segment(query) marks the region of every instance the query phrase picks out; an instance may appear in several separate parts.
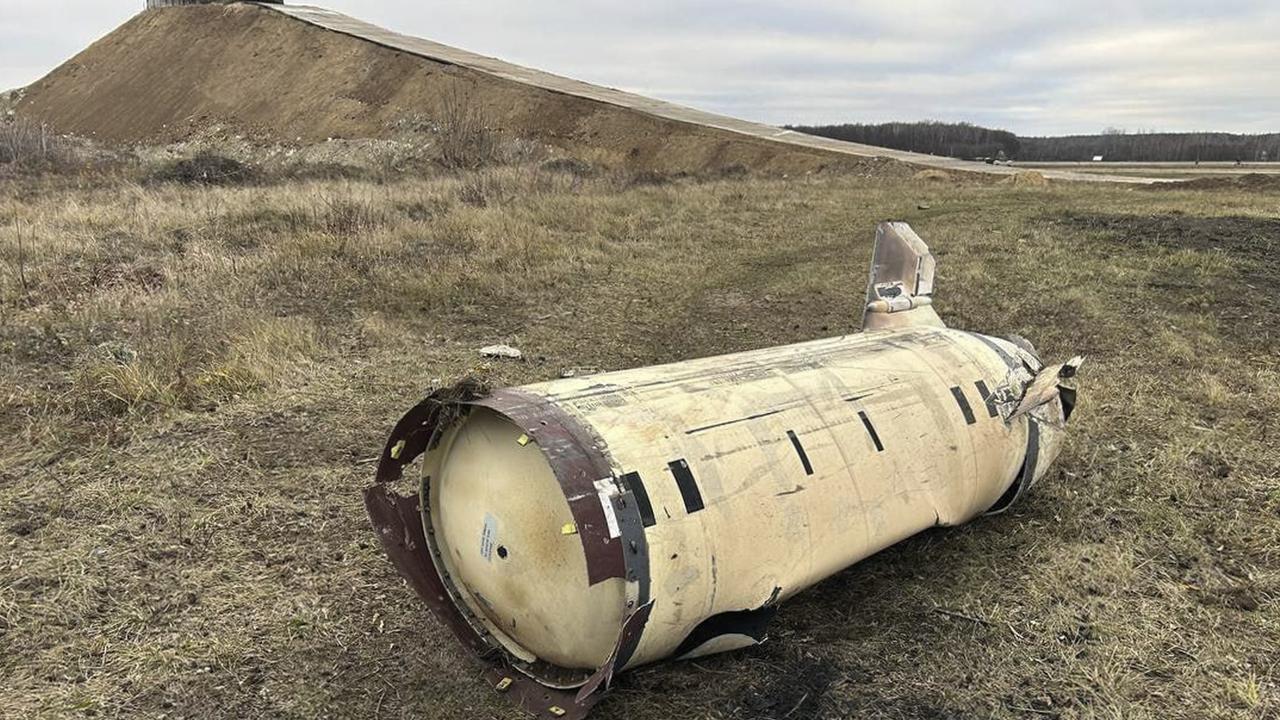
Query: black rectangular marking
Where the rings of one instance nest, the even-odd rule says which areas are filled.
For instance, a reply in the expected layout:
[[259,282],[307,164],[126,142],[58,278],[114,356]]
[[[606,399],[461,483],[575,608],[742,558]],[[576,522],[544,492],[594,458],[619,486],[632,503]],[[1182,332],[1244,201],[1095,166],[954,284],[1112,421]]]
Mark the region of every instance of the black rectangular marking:
[[972,425],[976,423],[976,419],[965,395],[959,386],[953,386],[950,390],[963,414],[966,424]]
[[859,411],[858,414],[870,438],[874,444],[877,452],[883,452],[884,447],[878,434],[874,426],[867,415],[864,411]]
[[797,434],[792,430],[788,430],[787,435],[790,439],[793,446],[800,459],[806,475],[813,475],[814,471],[809,458]]
[[651,502],[639,473],[634,471],[622,475],[620,479],[626,489],[632,493],[635,499],[644,527],[652,527],[656,522]]
[[674,477],[679,490],[682,496],[687,513],[691,514],[704,509],[704,503],[698,487],[686,460],[682,459],[667,463]]
[[998,414],[998,410],[993,395],[982,379],[975,382],[975,386],[986,405],[990,417],[995,418]]

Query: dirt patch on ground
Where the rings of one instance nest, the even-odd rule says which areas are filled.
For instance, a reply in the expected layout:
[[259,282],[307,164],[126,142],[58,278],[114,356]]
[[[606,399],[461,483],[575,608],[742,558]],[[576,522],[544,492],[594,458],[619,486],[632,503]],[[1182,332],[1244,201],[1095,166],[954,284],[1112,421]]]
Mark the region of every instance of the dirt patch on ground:
[[[1264,342],[1266,334],[1250,334],[1245,326],[1257,325],[1261,313],[1266,324],[1280,322],[1280,218],[1233,216],[1214,217],[1177,214],[1121,215],[1067,213],[1053,219],[1073,228],[1102,234],[1102,239],[1137,247],[1146,252],[1160,248],[1226,255],[1230,267],[1215,279],[1169,276],[1149,280],[1152,286],[1188,302],[1210,290],[1213,308],[1219,320],[1235,327],[1242,337],[1251,337],[1254,342]],[[1222,284],[1220,288],[1206,288],[1210,281]]]
[[1104,233],[1124,242],[1149,244],[1176,249],[1223,252],[1248,262],[1243,269],[1259,281],[1269,283],[1264,290],[1274,295],[1280,291],[1280,218],[1270,218],[1239,216],[1209,217],[1177,214],[1137,215],[1115,215],[1069,213],[1058,216],[1057,220],[1075,228]]
[[1174,190],[1238,190],[1261,191],[1280,191],[1280,174],[1249,173],[1241,175],[1200,177],[1195,179],[1183,181],[1153,184],[1141,187],[1145,190],[1161,191]]
[[595,164],[672,173],[705,173],[736,166],[774,174],[801,174],[832,168],[881,173],[906,165],[880,159],[847,158],[654,117],[631,110],[543,90],[475,71],[436,62],[324,30],[254,5],[170,7],[141,13],[30,87],[18,107],[18,113],[66,132],[115,143],[178,142],[216,127],[230,136],[244,136],[266,142],[320,142],[332,138],[387,138],[414,126],[428,132],[437,129],[450,101],[473,106],[500,133],[553,145]]

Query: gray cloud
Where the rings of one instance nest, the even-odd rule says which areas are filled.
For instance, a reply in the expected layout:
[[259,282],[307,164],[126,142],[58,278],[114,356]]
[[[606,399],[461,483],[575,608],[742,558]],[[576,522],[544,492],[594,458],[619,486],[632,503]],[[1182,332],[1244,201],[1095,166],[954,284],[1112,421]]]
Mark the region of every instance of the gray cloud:
[[[799,3],[776,0],[653,0],[643,3],[590,0],[532,3],[522,0],[471,0],[465,3],[423,3],[419,0],[328,0],[327,6],[393,28],[542,69],[732,115],[776,123],[921,119],[967,120],[1031,134],[1094,132],[1108,126],[1164,130],[1280,131],[1280,7],[1272,0],[1222,0],[1212,3],[1177,0],[1025,0],[1019,3],[990,0],[809,0]],[[91,0],[0,0],[0,87],[26,84],[129,16],[142,0],[106,5]]]

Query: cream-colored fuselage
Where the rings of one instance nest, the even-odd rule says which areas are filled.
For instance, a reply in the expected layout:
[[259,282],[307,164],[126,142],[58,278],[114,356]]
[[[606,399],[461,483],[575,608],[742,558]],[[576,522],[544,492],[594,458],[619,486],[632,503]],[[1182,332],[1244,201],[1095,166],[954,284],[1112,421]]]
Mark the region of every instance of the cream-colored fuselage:
[[[645,582],[623,577],[589,584],[584,549],[568,505],[535,430],[483,407],[447,429],[425,464],[428,537],[458,602],[518,659],[536,658],[563,668],[594,669],[604,664],[618,641],[619,627],[637,604],[652,601],[652,612],[628,667],[669,657],[727,650],[756,641],[746,634],[710,634],[699,645],[695,631],[710,618],[771,605],[894,543],[931,526],[960,524],[989,509],[1006,493],[1028,461],[1029,422],[1062,424],[1060,402],[1007,422],[988,396],[1008,380],[1019,350],[1010,342],[943,327],[907,327],[529,386],[519,389],[550,402],[589,429],[613,476],[600,479],[601,501],[607,508],[609,487],[620,487],[644,519]],[[1030,472],[1041,474],[1057,452],[1057,433],[1042,433]]]

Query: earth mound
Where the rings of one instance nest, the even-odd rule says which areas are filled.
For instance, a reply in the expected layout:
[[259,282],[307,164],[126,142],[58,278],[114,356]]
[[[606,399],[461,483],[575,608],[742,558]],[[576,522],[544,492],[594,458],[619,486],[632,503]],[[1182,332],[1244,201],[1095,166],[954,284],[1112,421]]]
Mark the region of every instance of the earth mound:
[[1280,174],[1260,173],[1247,173],[1240,175],[1207,176],[1188,180],[1155,184],[1146,188],[1153,190],[1239,190],[1262,191],[1280,191]]
[[1043,187],[1048,186],[1050,182],[1042,173],[1035,171],[1021,171],[1001,181],[1001,183],[1018,187]]
[[706,173],[736,166],[767,173],[796,175],[834,167],[884,173],[901,164],[881,158],[846,157],[649,115],[629,108],[549,91],[469,68],[446,64],[310,25],[264,7],[246,4],[171,7],[144,11],[25,90],[17,114],[62,132],[118,144],[178,143],[216,129],[233,138],[276,143],[316,143],[332,138],[387,138],[406,132],[439,133],[441,122],[463,104],[497,134],[553,146],[593,164],[667,173]]
[[947,181],[952,179],[951,175],[945,171],[933,168],[929,168],[915,173],[912,177],[917,180],[934,181]]

